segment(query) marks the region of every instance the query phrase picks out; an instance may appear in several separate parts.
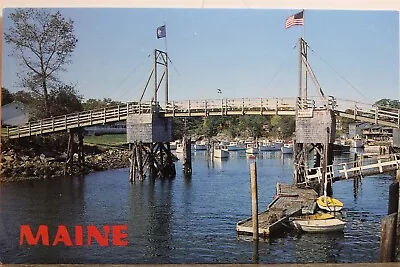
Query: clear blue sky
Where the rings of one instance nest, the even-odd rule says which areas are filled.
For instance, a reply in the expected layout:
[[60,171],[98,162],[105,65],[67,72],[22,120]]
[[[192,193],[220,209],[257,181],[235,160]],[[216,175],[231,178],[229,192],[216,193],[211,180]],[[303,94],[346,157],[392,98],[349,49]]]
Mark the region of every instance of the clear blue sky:
[[[305,38],[314,52],[309,51],[309,61],[325,93],[336,97],[367,102],[374,102],[382,98],[399,99],[399,13],[394,11],[353,11],[305,10],[305,27],[297,26],[288,29],[284,27],[285,19],[300,10],[236,9],[104,9],[77,8],[73,9],[59,9],[64,16],[73,19],[78,42],[72,58],[73,62],[61,76],[64,82],[73,83],[85,99],[109,97],[121,101],[138,100],[152,68],[154,48],[165,50],[165,39],[156,39],[156,27],[167,24],[167,50],[174,66],[169,66],[170,100],[219,98],[218,88],[222,89],[222,97],[293,97],[297,95],[298,77],[298,50],[293,48],[301,34],[305,34]],[[3,86],[14,91],[18,91],[16,74],[18,70],[15,59],[7,56],[10,50],[9,45],[3,43]],[[4,9],[3,14],[3,32],[10,26],[8,15],[13,9]],[[316,92],[310,81],[309,94],[314,96]],[[147,93],[145,99],[149,100],[151,96]]]

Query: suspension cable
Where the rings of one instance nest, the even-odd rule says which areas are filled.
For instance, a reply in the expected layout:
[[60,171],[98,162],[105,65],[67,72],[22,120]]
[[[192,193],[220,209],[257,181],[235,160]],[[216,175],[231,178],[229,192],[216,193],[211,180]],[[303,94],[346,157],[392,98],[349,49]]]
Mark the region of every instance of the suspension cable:
[[307,44],[308,48],[323,62],[332,70],[341,78],[351,87],[358,93],[366,100],[369,102],[371,102],[372,101],[365,96],[353,85],[342,75],[337,71],[326,61],[320,56]]

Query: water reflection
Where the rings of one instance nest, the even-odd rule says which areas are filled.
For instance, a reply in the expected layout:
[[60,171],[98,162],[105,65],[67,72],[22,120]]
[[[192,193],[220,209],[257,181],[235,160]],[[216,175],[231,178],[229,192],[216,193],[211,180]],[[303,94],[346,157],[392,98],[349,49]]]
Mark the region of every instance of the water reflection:
[[345,241],[343,232],[339,232],[335,233],[315,234],[299,233],[295,233],[293,237],[294,243],[294,248],[293,246],[295,257],[297,262],[301,262],[305,263],[310,262],[323,262],[334,263],[338,262],[338,257],[342,254],[343,246],[343,242]]
[[[259,200],[259,211],[263,210],[275,194],[276,182],[292,183],[293,157],[279,152],[262,152],[254,159],[249,159],[244,151],[233,152],[228,159],[211,159],[201,151],[193,153],[193,178],[185,179],[182,175],[182,161],[176,163],[177,177],[173,180],[160,180],[129,183],[127,168],[91,174],[83,178],[69,178],[0,185],[0,249],[2,253],[0,261],[8,263],[192,263],[253,263],[255,258],[252,243],[236,238],[235,225],[237,221],[251,216],[251,203],[249,177],[249,162],[257,161]],[[387,203],[387,193],[391,176],[379,175],[362,179],[355,199],[352,179],[334,183],[335,196],[345,204],[345,218],[347,224],[343,235],[317,235],[284,233],[276,238],[260,242],[258,247],[260,263],[350,262],[376,262],[379,245],[380,220],[388,210],[381,205]],[[48,224],[54,227],[61,224],[70,226],[80,225],[128,224],[129,247],[104,247],[94,246],[79,248],[68,248],[18,247],[20,224]],[[348,160],[351,154],[335,156],[335,162]]]
[[[50,243],[52,243],[60,222],[67,226],[72,226],[82,224],[82,219],[85,212],[85,202],[84,198],[85,188],[85,180],[80,177],[65,177],[61,179],[22,182],[10,184],[1,184],[1,191],[0,214],[1,222],[0,226],[1,246],[2,256],[6,257],[18,255],[15,262],[26,262],[23,257],[28,254],[30,259],[44,259],[44,262],[58,262],[58,259],[62,258],[65,248],[63,245],[54,247],[50,247],[45,250],[41,247],[19,246],[19,235],[20,225],[29,225],[34,232],[41,225],[47,225],[49,230]],[[30,194],[35,191],[34,195]]]

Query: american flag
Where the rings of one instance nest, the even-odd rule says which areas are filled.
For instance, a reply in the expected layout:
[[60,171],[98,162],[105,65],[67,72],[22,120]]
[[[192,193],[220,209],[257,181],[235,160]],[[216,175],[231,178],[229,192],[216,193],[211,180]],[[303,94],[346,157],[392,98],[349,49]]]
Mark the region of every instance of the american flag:
[[304,25],[304,20],[303,16],[304,10],[291,16],[286,19],[285,26],[286,29],[292,26],[297,25]]

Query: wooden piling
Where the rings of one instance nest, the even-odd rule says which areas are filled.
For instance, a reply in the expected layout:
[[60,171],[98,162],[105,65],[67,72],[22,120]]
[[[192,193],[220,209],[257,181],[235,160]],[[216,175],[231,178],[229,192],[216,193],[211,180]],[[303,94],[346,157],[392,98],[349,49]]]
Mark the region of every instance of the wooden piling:
[[150,179],[154,179],[158,173],[157,174],[157,170],[155,167],[155,153],[156,144],[149,144],[148,159],[148,163],[149,175]]
[[79,130],[77,134],[78,136],[78,164],[79,170],[81,175],[84,175],[85,163],[84,149],[83,140],[84,139],[83,134],[83,129],[81,128],[79,128]]
[[143,168],[144,170],[143,159],[143,153],[142,144],[143,143],[139,142],[136,147],[137,166],[138,167],[137,172],[138,170],[138,177],[139,181],[142,181],[144,179],[144,175]]
[[388,210],[388,214],[396,213],[398,212],[399,202],[399,183],[398,181],[394,181],[389,187],[389,193]]
[[254,240],[253,245],[253,264],[259,264],[259,240],[257,239],[258,240]]
[[393,213],[382,219],[381,224],[381,233],[380,248],[380,252],[379,256],[380,258],[380,262],[392,262],[395,260],[396,248],[396,237],[397,217],[397,213]]
[[130,145],[131,151],[130,162],[130,166],[129,179],[132,184],[135,180],[135,178],[136,172],[135,174],[136,166],[136,146],[133,146],[131,143]]
[[191,152],[191,140],[189,137],[185,136],[183,138],[183,167],[184,175],[186,176],[190,176],[192,175],[192,171]]
[[64,175],[67,175],[68,173],[68,168],[70,164],[70,161],[73,160],[73,156],[71,160],[71,155],[73,155],[72,151],[73,143],[73,134],[70,129],[69,133],[69,137],[67,149],[66,155],[66,159],[64,167]]
[[252,205],[252,218],[253,236],[253,240],[254,240],[258,241],[259,237],[258,226],[258,202],[257,181],[257,173],[256,162],[253,162],[250,166],[251,189]]

